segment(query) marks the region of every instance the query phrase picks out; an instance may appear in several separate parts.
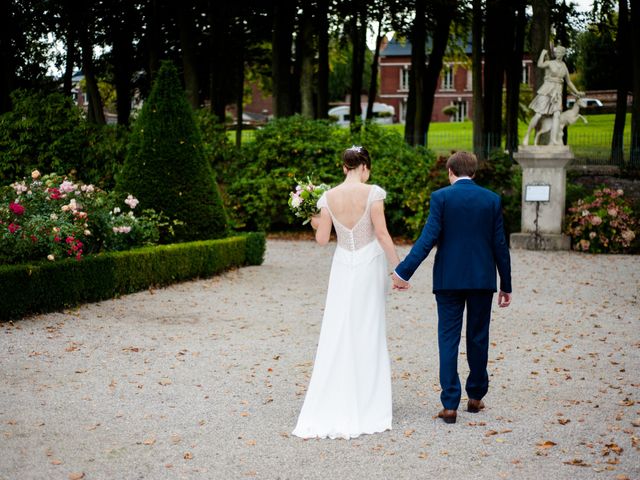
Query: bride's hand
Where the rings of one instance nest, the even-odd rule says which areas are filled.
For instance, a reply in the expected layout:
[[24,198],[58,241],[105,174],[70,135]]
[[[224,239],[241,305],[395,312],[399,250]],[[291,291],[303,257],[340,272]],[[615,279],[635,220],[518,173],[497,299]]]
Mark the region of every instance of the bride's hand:
[[311,217],[311,219],[310,223],[313,229],[316,230],[318,229],[320,219],[320,215],[319,214]]

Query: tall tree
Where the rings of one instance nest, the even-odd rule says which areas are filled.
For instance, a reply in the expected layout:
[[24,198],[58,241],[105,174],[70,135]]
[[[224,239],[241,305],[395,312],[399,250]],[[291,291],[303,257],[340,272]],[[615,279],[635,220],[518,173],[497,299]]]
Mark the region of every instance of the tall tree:
[[[81,52],[81,60],[88,98],[88,105],[87,118],[90,122],[98,124],[106,124],[101,95],[98,86],[97,78],[94,66],[93,53],[94,45],[93,41],[94,29],[91,21],[85,27],[80,29],[79,34],[79,41]],[[92,19],[95,13],[95,3],[91,1],[82,2],[82,17]]]
[[0,64],[2,67],[0,70],[0,113],[8,112],[11,108],[10,94],[13,89],[15,65],[14,60],[15,49],[13,48],[12,35],[15,31],[15,22],[13,9],[9,6],[14,2],[2,1],[0,4]]
[[504,77],[508,54],[504,44],[504,32],[505,26],[514,24],[514,10],[509,0],[487,0],[486,15],[485,49],[484,86],[484,130],[485,142],[484,153],[486,157],[492,150],[501,146],[503,93]]
[[485,159],[483,138],[484,136],[484,112],[483,89],[483,50],[482,46],[484,15],[483,13],[482,0],[473,0],[472,9],[472,100],[473,144],[473,151],[481,162]]
[[405,124],[405,141],[410,145],[416,145],[424,142],[420,137],[420,124],[423,116],[424,100],[424,81],[426,66],[426,44],[427,40],[426,21],[426,2],[423,0],[415,0],[415,14],[410,35],[411,43],[411,66],[409,74],[409,88]]
[[432,35],[433,41],[431,52],[430,51],[428,65],[425,71],[423,93],[424,94],[422,112],[418,109],[421,114],[420,118],[416,114],[416,138],[420,138],[420,145],[428,145],[428,132],[433,110],[435,95],[443,65],[443,60],[446,50],[449,38],[449,33],[451,25],[457,9],[457,0],[438,0],[431,3],[433,9],[432,14],[435,24]]
[[375,99],[377,95],[377,91],[379,60],[381,45],[384,37],[383,28],[383,18],[382,15],[378,17],[378,26],[373,60],[371,66],[371,75],[368,93],[368,99],[365,119],[370,121],[373,117],[373,110]]
[[353,48],[351,78],[350,116],[352,128],[357,126],[360,122],[362,110],[361,103],[361,97],[363,86],[363,81],[365,50],[367,49],[366,40],[368,25],[367,4],[366,0],[352,0],[351,4],[352,8],[350,14],[349,34]]
[[617,71],[616,76],[618,84],[616,98],[616,108],[611,149],[611,159],[613,163],[620,165],[624,164],[624,131],[627,109],[627,99],[630,82],[629,79],[631,73],[628,60],[631,48],[630,43],[631,40],[629,30],[629,13],[627,0],[619,0],[618,23],[616,42]]
[[640,28],[637,27],[640,23],[640,0],[630,0],[630,24],[637,26],[631,30],[631,42],[632,82],[632,93],[633,99],[631,117],[631,140],[630,165],[636,169],[640,168]]
[[276,118],[289,116],[293,114],[291,69],[292,65],[291,54],[296,4],[295,0],[274,0],[273,9],[272,67],[274,114]]
[[517,148],[518,144],[518,133],[520,94],[520,89],[522,73],[522,63],[524,47],[524,42],[526,22],[526,5],[524,0],[513,0],[513,6],[516,10],[516,20],[513,25],[510,33],[513,41],[509,43],[509,53],[508,64],[506,70],[506,112],[505,120],[506,132],[506,147],[511,157]]
[[135,6],[130,0],[119,0],[111,3],[110,20],[110,31],[113,48],[113,54],[114,80],[116,92],[116,98],[117,120],[119,125],[128,125],[131,111],[132,87],[132,77],[134,69],[134,51],[133,40],[136,27],[136,13]]
[[197,109],[200,104],[200,99],[198,71],[198,61],[196,51],[195,26],[195,19],[194,10],[195,4],[194,0],[182,0],[181,2],[174,5],[177,19],[182,55],[183,72],[185,87],[187,98],[193,109]]
[[303,10],[301,18],[299,39],[300,37],[300,89],[301,115],[308,118],[314,118],[313,86],[314,68],[314,37],[313,33],[314,29],[313,24],[314,19],[311,2],[303,5]]
[[[532,15],[530,31],[530,48],[531,58],[536,59],[540,57],[540,52],[544,49],[549,49],[549,44],[551,32],[551,8],[555,0],[531,0],[532,10]],[[537,68],[533,68],[533,86],[535,92],[543,83],[544,77],[544,70]]]
[[316,108],[317,118],[328,118],[329,100],[329,24],[328,20],[329,10],[329,0],[318,0],[318,6],[316,23],[318,34],[318,76],[317,99],[317,110]]

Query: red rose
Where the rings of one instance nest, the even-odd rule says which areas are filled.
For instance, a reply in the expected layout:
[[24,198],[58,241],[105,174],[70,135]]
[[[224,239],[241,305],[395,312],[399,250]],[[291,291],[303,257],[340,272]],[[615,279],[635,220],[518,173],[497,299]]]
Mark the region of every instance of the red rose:
[[9,232],[13,234],[14,233],[19,229],[20,229],[20,226],[16,224],[12,223],[8,225],[8,228]]
[[54,240],[55,243],[59,243],[61,241],[59,236],[54,236],[53,240]]
[[9,206],[10,210],[17,215],[21,215],[24,213],[25,209],[23,206],[18,203],[13,202],[15,203],[10,203]]
[[50,198],[54,200],[56,200],[62,198],[61,195],[60,191],[56,188],[50,188],[47,190],[51,193]]

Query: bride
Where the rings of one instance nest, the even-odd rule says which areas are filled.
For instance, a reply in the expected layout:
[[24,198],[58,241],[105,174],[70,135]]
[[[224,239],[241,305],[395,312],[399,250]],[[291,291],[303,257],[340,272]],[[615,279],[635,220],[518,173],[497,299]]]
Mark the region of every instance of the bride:
[[304,403],[293,434],[303,438],[353,438],[365,433],[369,434],[392,429],[392,402],[390,368],[386,339],[385,314],[385,295],[388,290],[387,261],[392,271],[400,261],[386,226],[383,203],[387,193],[379,186],[366,184],[370,174],[371,162],[368,151],[359,145],[343,151],[343,169],[346,177],[343,183],[324,193],[317,203],[320,213],[312,219],[317,243],[324,245],[329,242],[332,224],[336,231],[338,244],[333,258],[321,331],[312,375]]

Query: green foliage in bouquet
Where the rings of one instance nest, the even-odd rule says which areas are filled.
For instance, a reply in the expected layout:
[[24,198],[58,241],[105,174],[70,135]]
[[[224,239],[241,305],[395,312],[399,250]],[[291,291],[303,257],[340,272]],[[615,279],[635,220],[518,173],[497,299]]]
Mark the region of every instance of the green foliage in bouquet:
[[[149,97],[146,101],[132,130],[131,139],[124,166],[117,178],[116,190],[123,196],[129,193],[151,208],[166,215],[170,219],[181,223],[175,227],[175,241],[185,241],[225,237],[227,233],[227,220],[221,197],[210,162],[206,157],[200,133],[194,119],[194,114],[187,101],[179,80],[176,68],[166,60],[161,67]],[[168,241],[164,234],[160,241]]]
[[589,195],[573,203],[565,220],[566,227],[565,232],[571,236],[573,249],[579,251],[593,253],[627,253],[637,250],[638,220],[625,198],[623,190],[616,190],[602,186]]
[[0,116],[0,184],[6,185],[14,180],[28,175],[35,169],[45,172],[54,172],[60,174],[74,174],[79,180],[109,189],[113,184],[114,172],[123,164],[128,133],[125,127],[111,126],[98,126],[86,122],[81,111],[70,98],[58,93],[44,94],[40,92],[17,90],[12,93],[13,110]]

